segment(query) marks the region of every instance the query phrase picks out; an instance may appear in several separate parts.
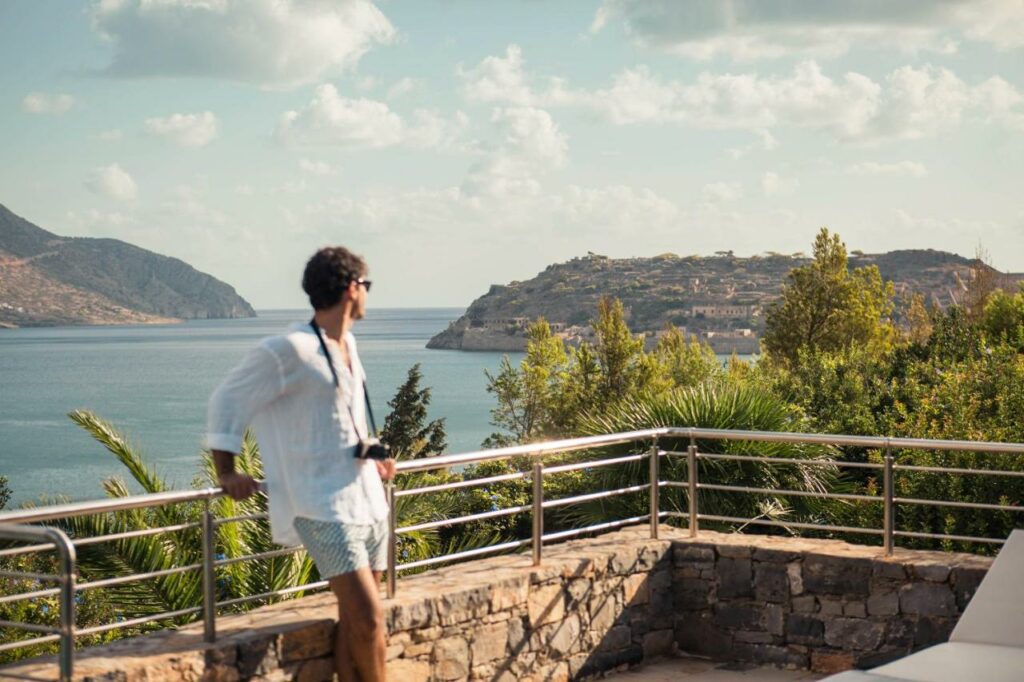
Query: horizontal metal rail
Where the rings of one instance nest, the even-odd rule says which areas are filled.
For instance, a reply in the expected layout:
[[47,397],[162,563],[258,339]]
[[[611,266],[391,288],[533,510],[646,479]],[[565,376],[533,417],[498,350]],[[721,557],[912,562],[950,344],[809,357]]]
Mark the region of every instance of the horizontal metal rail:
[[648,490],[652,487],[649,483],[640,485],[607,491],[585,494],[543,502],[542,508],[546,509],[572,505],[584,502],[607,498],[637,492]]
[[265,552],[223,559],[214,561],[214,566],[219,567],[230,565],[250,560],[260,560],[289,555],[306,549],[301,546],[294,546],[275,550],[270,550]]
[[569,538],[589,533],[642,523],[650,520],[650,515],[643,515],[589,526],[581,529],[575,529],[543,535],[544,542]]
[[825,525],[802,522],[792,522],[778,521],[767,519],[734,517],[718,515],[698,514],[698,519],[712,521],[729,523],[762,525],[789,528],[809,529],[845,533],[854,533],[882,535],[884,530],[844,526]]
[[781,489],[774,489],[727,485],[699,483],[697,488],[717,491],[740,492],[758,494],[788,496],[796,496],[857,501],[884,502],[883,498],[878,496],[870,495],[838,493],[826,493],[815,491],[808,491]]
[[596,460],[587,462],[559,465],[552,466],[544,468],[544,475],[562,473],[579,470],[584,470],[597,468],[647,459],[650,455],[645,453],[619,457]]
[[58,641],[62,638],[55,634],[29,639],[21,640],[0,644],[0,652],[22,648]]
[[517,480],[521,480],[529,477],[529,474],[522,472],[513,473],[447,483],[395,491],[395,497],[397,498],[415,495],[452,490],[483,485],[493,483]]
[[[861,462],[849,462],[826,459],[773,457],[752,455],[741,455],[710,453],[698,453],[698,459],[730,461],[739,461],[765,463],[822,466],[849,468],[882,469],[883,465],[879,463]],[[688,453],[671,453],[684,456]]]
[[448,519],[422,523],[404,527],[397,528],[395,533],[402,534],[432,529],[447,526],[455,525],[504,516],[506,516],[522,513],[531,509],[531,505],[523,505],[519,506],[495,510]]
[[1005,539],[961,535],[945,534],[937,534],[921,532],[905,531],[895,531],[895,535],[902,537],[939,540],[950,540],[964,542],[972,542],[998,544],[1005,544]]
[[496,545],[468,550],[447,555],[440,556],[397,565],[395,570],[402,571],[406,571],[440,563],[444,563],[518,548],[530,545],[532,541],[528,539],[508,542]]
[[278,596],[285,596],[301,592],[308,592],[320,590],[329,586],[328,580],[323,580],[314,583],[282,589],[244,597],[221,601],[216,603],[216,607],[226,607],[260,600]]
[[0,578],[5,578],[17,580],[27,580],[43,582],[60,582],[63,578],[58,575],[33,572],[16,571],[0,570]]
[[929,499],[907,498],[899,497],[894,499],[894,503],[903,504],[952,507],[958,508],[1000,511],[1024,512],[1024,507],[1018,506],[1004,505],[985,503],[975,503],[952,501],[944,501]]
[[202,568],[202,564],[193,564],[184,566],[150,572],[131,575],[83,583],[79,583],[76,589],[79,591],[114,586],[142,580],[179,574],[198,570]]
[[61,631],[59,627],[53,626],[49,626],[5,620],[0,619],[0,627],[23,630],[32,632],[45,633],[58,633]]
[[909,465],[894,464],[894,470],[936,473],[968,474],[975,475],[988,475],[1008,477],[1024,477],[1024,471],[1015,471],[983,469],[963,468]]
[[119,629],[141,625],[148,623],[178,618],[189,615],[197,614],[202,612],[202,607],[193,607],[184,609],[121,621],[109,624],[77,629],[76,636],[82,636],[101,633]]
[[31,592],[18,593],[11,595],[0,596],[0,604],[9,603],[33,599],[42,598],[53,596],[60,594],[61,588],[50,588]]
[[212,523],[216,526],[252,520],[262,520],[270,518],[268,512],[261,512],[252,514],[229,517],[221,519],[214,519]]

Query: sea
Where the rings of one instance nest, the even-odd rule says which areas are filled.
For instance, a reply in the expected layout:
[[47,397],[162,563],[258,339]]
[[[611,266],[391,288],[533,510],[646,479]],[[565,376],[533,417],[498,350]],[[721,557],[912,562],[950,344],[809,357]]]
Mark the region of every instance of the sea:
[[[102,481],[114,475],[130,479],[122,464],[66,416],[73,409],[88,409],[113,424],[172,486],[186,489],[199,471],[207,398],[221,379],[261,338],[284,331],[291,322],[307,320],[308,310],[261,310],[256,318],[231,320],[193,320],[178,324],[104,327],[64,327],[0,330],[0,476],[7,476],[12,493],[10,506],[62,496],[74,501],[103,498]],[[413,364],[420,363],[424,386],[431,389],[428,419],[444,418],[450,453],[476,450],[494,429],[489,422],[494,399],[488,394],[485,371],[498,369],[503,353],[426,350],[427,341],[465,311],[459,308],[373,309],[352,328],[368,378],[373,408],[381,427],[390,400]],[[509,353],[516,363],[523,354]]]

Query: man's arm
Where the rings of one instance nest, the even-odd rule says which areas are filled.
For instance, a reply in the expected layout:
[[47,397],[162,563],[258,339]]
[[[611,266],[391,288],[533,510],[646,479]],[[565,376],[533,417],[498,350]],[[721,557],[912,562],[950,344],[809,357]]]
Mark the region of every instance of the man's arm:
[[235,454],[224,450],[211,450],[220,484],[226,493],[235,500],[245,499],[257,491],[258,487],[255,479],[248,475],[234,471],[234,464]]

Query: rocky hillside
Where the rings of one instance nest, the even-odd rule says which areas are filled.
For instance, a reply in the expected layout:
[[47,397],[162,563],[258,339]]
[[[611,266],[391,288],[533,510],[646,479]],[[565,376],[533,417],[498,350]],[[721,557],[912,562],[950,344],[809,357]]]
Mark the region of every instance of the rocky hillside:
[[238,295],[233,288],[177,259],[160,255],[118,240],[60,237],[21,218],[0,204],[0,327],[92,324],[127,324],[174,321],[184,319],[254,317],[255,313],[250,304]]
[[[719,352],[757,352],[757,340],[764,327],[764,310],[780,293],[788,271],[809,261],[806,257],[775,254],[743,258],[724,252],[711,257],[662,255],[651,258],[613,259],[593,254],[550,266],[531,280],[491,286],[490,291],[473,302],[465,314],[429,342],[428,348],[513,351],[525,349],[525,331],[527,323],[543,315],[568,342],[585,339],[600,296],[620,298],[627,310],[632,331],[656,333],[670,323],[705,339]],[[898,296],[918,291],[934,304],[943,307],[958,301],[971,274],[972,260],[950,253],[931,250],[908,250],[877,254],[852,253],[850,266],[877,265],[883,278],[894,282]],[[1024,276],[994,273],[1005,287]]]

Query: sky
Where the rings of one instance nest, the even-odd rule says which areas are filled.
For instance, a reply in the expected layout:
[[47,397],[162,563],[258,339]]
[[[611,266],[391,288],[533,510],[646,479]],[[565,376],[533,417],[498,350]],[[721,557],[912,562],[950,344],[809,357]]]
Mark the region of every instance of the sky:
[[342,244],[367,258],[374,286],[370,304],[387,307],[466,306],[492,284],[528,279],[551,264],[593,252],[614,257],[807,251],[821,225],[838,232],[851,250],[942,249],[972,257],[980,246],[1002,270],[1024,270],[1024,0],[561,0],[380,0],[4,0],[0,5],[0,205],[60,235],[118,238],[178,258],[233,285],[257,309],[305,306],[299,282],[305,260],[321,245]]

